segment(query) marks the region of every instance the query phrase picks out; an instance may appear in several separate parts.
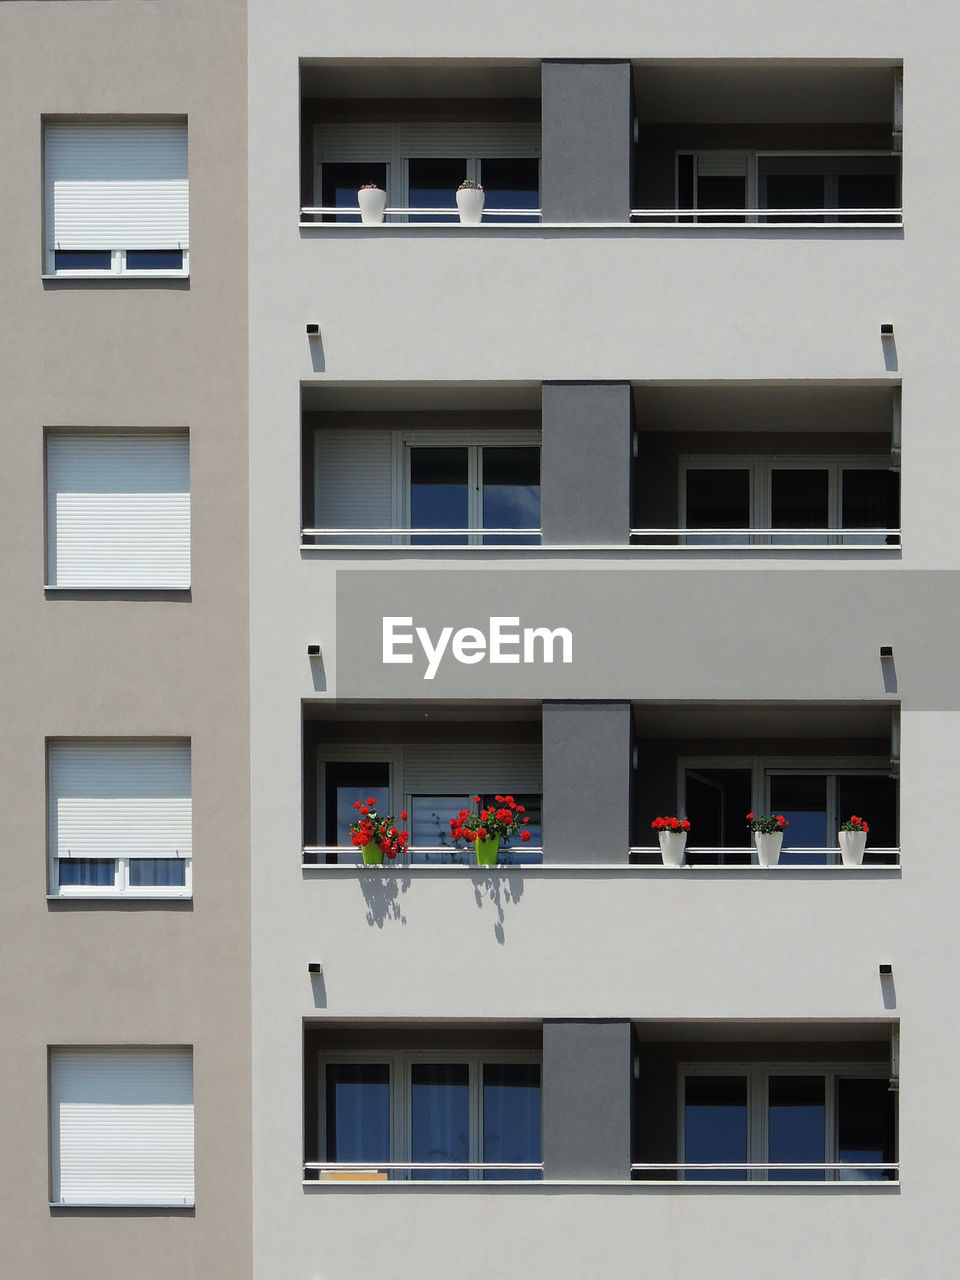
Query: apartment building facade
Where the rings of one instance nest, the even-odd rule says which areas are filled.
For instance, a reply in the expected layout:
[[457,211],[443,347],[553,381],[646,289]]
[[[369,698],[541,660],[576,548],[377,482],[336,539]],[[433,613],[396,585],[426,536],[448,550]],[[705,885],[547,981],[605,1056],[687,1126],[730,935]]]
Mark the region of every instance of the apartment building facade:
[[[956,956],[949,802],[960,728],[955,662],[953,237],[954,15],[946,6],[766,5],[571,4],[340,6],[303,0],[18,0],[0,7],[7,140],[3,493],[16,537],[4,562],[5,1030],[5,1264],[15,1276],[433,1277],[629,1275],[945,1277],[956,1250],[944,1199],[959,1116],[944,1073],[958,1042],[945,986]],[[504,794],[524,806],[529,836],[482,868],[449,819]],[[349,834],[355,803],[371,800],[409,826],[411,849],[393,864],[363,867]],[[760,866],[745,815],[777,813],[790,821],[777,866]],[[683,867],[665,866],[650,822],[677,813],[692,823]],[[872,827],[862,864],[841,862],[836,828],[853,812]],[[483,220],[462,223],[454,200],[462,181],[485,188]],[[384,192],[383,219],[360,222],[358,189]]]
[[2,1272],[6,1277],[250,1275],[249,867],[246,456],[245,30],[243,4],[227,1],[25,3],[0,5],[3,191],[2,493],[8,533],[3,561],[2,932],[3,1119]]

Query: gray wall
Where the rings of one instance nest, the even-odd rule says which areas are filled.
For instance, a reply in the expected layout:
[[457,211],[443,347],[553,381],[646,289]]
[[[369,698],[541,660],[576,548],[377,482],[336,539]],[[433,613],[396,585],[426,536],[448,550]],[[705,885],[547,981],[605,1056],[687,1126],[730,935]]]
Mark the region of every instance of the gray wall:
[[631,394],[629,384],[544,384],[542,395],[541,515],[544,543],[627,544],[629,528],[632,456],[631,451]]
[[543,1029],[543,1141],[544,1177],[550,1179],[629,1179],[631,1158],[632,1030],[629,1020],[585,1020],[546,1020]]
[[631,711],[629,703],[549,702],[543,703],[543,841],[550,863],[616,862],[625,857],[630,841],[631,765]]
[[557,61],[544,61],[542,68],[542,163],[541,200],[544,222],[625,221],[629,215],[632,146],[631,71],[630,62]]

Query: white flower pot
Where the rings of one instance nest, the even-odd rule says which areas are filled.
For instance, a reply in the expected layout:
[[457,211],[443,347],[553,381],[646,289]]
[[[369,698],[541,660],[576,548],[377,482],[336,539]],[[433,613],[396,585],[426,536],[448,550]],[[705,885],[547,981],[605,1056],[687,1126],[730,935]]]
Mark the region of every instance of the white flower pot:
[[387,195],[384,190],[377,188],[366,188],[358,190],[357,195],[362,224],[375,225],[383,222],[387,199]]
[[783,833],[766,834],[755,831],[754,836],[760,867],[772,867],[778,865],[783,839]]
[[465,188],[456,192],[456,200],[461,224],[477,225],[481,223],[485,197],[484,192],[476,188]]
[[843,865],[858,866],[862,864],[867,834],[863,831],[839,831],[838,838]]
[[685,831],[676,832],[661,830],[658,834],[662,857],[663,866],[680,867],[684,864],[685,848],[687,835]]

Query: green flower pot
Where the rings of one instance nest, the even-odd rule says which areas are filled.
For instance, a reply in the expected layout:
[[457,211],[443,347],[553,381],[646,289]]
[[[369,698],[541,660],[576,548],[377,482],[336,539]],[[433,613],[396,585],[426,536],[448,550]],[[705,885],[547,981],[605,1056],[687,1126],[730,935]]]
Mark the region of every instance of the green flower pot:
[[364,865],[382,865],[384,861],[384,857],[383,850],[379,844],[373,842],[368,844],[361,846],[363,862]]
[[500,836],[485,840],[475,839],[475,845],[477,865],[482,866],[496,866],[497,864],[501,841]]

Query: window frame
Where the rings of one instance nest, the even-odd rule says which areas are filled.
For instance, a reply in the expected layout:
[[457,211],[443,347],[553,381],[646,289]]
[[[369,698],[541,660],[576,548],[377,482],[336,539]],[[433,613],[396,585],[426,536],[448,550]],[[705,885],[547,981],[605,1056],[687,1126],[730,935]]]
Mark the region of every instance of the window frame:
[[[791,1061],[782,1060],[724,1061],[714,1063],[699,1060],[677,1062],[677,1133],[678,1163],[684,1163],[686,1156],[685,1080],[690,1076],[745,1076],[747,1080],[747,1163],[762,1163],[767,1160],[769,1137],[769,1079],[778,1076],[822,1076],[825,1082],[824,1101],[824,1163],[839,1163],[839,1112],[837,1087],[840,1079],[891,1079],[891,1067],[879,1062]],[[843,1177],[843,1170],[824,1169],[822,1181],[829,1182],[860,1182],[868,1179]],[[746,1182],[770,1182],[769,1170],[746,1170]],[[678,1171],[678,1180],[687,1181],[686,1169]],[[822,1180],[800,1178],[789,1180],[807,1183]],[[858,1165],[851,1163],[851,1171],[858,1169]]]
[[[749,476],[750,508],[748,529],[767,530],[772,529],[772,479],[774,471],[826,471],[828,475],[828,524],[823,532],[823,543],[843,545],[843,535],[860,536],[857,528],[841,525],[843,473],[848,470],[893,471],[887,455],[805,455],[779,454],[739,455],[682,454],[678,459],[678,528],[695,535],[699,527],[687,524],[687,475],[689,471],[708,470],[747,471]],[[766,536],[762,545],[787,546],[792,544],[779,539],[802,537],[785,527]],[[732,535],[733,539],[750,537],[751,541],[732,541],[731,545],[759,545],[754,539],[765,535]]]
[[[318,1100],[317,1135],[320,1166],[336,1169],[336,1162],[324,1160],[328,1139],[326,1119],[327,1107],[326,1066],[331,1065],[387,1065],[389,1070],[390,1140],[389,1161],[412,1162],[412,1070],[415,1065],[466,1065],[468,1069],[468,1107],[470,1126],[468,1138],[468,1159],[470,1163],[482,1162],[483,1110],[483,1067],[487,1064],[536,1064],[540,1069],[541,1142],[540,1157],[542,1161],[543,1054],[534,1050],[440,1050],[435,1052],[427,1048],[410,1050],[339,1050],[321,1053],[318,1059]],[[468,1169],[466,1178],[419,1179],[414,1177],[412,1169],[389,1171],[387,1181],[422,1182],[448,1181],[456,1183],[484,1181],[484,1170]],[[429,1169],[429,1161],[416,1167]]]
[[[189,122],[187,116],[72,117],[64,118],[52,116],[42,119],[42,161],[41,165],[42,211],[43,279],[89,280],[130,279],[189,279],[190,161]],[[49,172],[47,147],[48,129],[73,126],[84,127],[138,126],[146,128],[152,125],[182,128],[185,151],[185,177],[187,209],[187,239],[175,247],[155,245],[141,247],[118,245],[91,251],[110,252],[110,267],[86,268],[58,268],[56,264],[57,230],[53,223],[52,196],[47,185],[53,179]],[[146,268],[141,266],[127,267],[127,253],[150,251],[181,252],[181,267]]]

